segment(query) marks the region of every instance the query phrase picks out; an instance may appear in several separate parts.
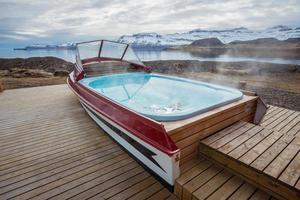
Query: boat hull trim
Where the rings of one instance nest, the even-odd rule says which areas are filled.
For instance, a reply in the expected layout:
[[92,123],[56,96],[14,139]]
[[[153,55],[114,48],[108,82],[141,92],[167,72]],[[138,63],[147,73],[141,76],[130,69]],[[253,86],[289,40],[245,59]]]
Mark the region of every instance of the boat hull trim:
[[160,151],[156,148],[148,144],[124,129],[115,123],[99,113],[82,101],[80,101],[83,107],[92,119],[108,134],[118,143],[128,151],[132,155],[137,159],[149,169],[161,178],[168,184],[173,187],[176,178],[179,176],[179,164],[178,160],[179,156],[179,152],[171,157],[168,155]]

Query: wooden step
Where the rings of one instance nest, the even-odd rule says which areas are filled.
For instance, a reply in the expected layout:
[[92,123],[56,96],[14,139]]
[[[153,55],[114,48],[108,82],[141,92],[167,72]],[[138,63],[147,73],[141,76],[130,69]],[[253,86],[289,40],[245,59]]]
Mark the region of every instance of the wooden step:
[[289,134],[295,135],[299,135],[300,133],[300,112],[287,109],[280,107],[272,106],[268,109],[267,113],[264,118],[260,125],[267,128]]
[[252,200],[256,199],[265,200],[272,198],[270,197],[272,196],[265,192],[246,182],[246,181],[223,168],[202,157],[198,157],[200,158],[193,159],[187,162],[181,166],[181,170],[182,174],[176,181],[174,191],[175,195],[180,199],[189,200],[193,200],[208,199],[212,200],[225,199],[229,199],[244,200],[248,199]]
[[[218,132],[200,141],[199,148],[199,154],[212,161],[217,163],[243,178],[249,182],[266,191],[270,192],[278,198],[295,199],[300,199],[300,141],[299,132],[293,131],[286,132],[269,129],[264,127],[247,123],[243,126],[239,126],[236,130],[229,127]],[[271,123],[271,117],[266,119],[270,122],[267,125]],[[284,119],[280,117],[276,119]],[[285,126],[289,125],[287,122]],[[281,129],[284,129],[284,125]],[[236,126],[235,124],[231,126]]]

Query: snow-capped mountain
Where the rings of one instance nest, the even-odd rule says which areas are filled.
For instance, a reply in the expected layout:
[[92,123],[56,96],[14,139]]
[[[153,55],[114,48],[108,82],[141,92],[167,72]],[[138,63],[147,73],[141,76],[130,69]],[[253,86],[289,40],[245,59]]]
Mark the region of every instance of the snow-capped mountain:
[[191,44],[190,43],[196,40],[207,38],[217,38],[223,42],[223,43],[227,43],[238,40],[242,41],[258,39],[259,38],[268,38],[272,37],[280,40],[284,40],[290,38],[300,38],[300,27],[292,27],[280,25],[276,26],[262,30],[250,30],[246,28],[242,27],[232,29],[220,30],[208,30],[198,29],[192,30],[188,32],[168,34],[163,35],[155,33],[141,33],[130,35],[124,35],[119,38],[118,42],[130,43],[134,47],[145,47],[150,48],[181,45]]
[[73,42],[66,42],[68,43],[56,44],[58,45],[46,44],[35,44],[27,46],[23,49],[27,50],[42,49],[75,49],[75,43]]

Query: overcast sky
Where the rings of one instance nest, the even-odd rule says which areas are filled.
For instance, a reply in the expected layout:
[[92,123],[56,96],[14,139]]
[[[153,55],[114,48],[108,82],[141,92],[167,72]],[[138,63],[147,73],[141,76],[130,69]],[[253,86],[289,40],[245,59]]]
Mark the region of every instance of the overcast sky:
[[0,0],[0,40],[13,39],[21,40],[51,38],[56,37],[58,38],[69,39],[87,36],[109,37],[140,32],[153,32],[164,33],[181,32],[197,28],[208,29],[219,29],[237,27],[243,26],[249,28],[256,29],[260,29],[280,24],[294,26],[300,26],[300,0],[234,0],[230,1],[218,0],[84,0],[19,0]]

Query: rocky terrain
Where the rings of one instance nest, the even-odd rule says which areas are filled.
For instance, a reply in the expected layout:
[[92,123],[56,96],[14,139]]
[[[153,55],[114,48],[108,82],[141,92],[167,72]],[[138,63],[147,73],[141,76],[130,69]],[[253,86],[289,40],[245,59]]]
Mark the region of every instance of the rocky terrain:
[[54,57],[31,57],[29,58],[20,58],[8,59],[0,58],[0,70],[10,70],[14,68],[26,69],[30,69],[34,70],[35,69],[39,70],[43,70],[46,72],[53,73],[53,74],[57,71],[68,71],[72,70],[73,66],[73,64],[62,59]]
[[261,38],[252,40],[242,41],[234,41],[227,44],[224,43],[217,38],[208,38],[204,39],[197,40],[188,45],[184,45],[171,47],[167,48],[167,50],[172,50],[187,51],[199,56],[206,57],[217,57],[222,55],[235,56],[274,58],[300,59],[300,38],[291,38],[284,40],[279,40],[275,38]]
[[56,84],[60,84],[65,83],[66,77],[73,68],[73,64],[65,61],[61,59],[53,57],[31,57],[33,58],[22,59],[24,58],[8,59],[0,59],[0,84],[3,89],[11,89],[23,87],[28,87],[45,85]]

